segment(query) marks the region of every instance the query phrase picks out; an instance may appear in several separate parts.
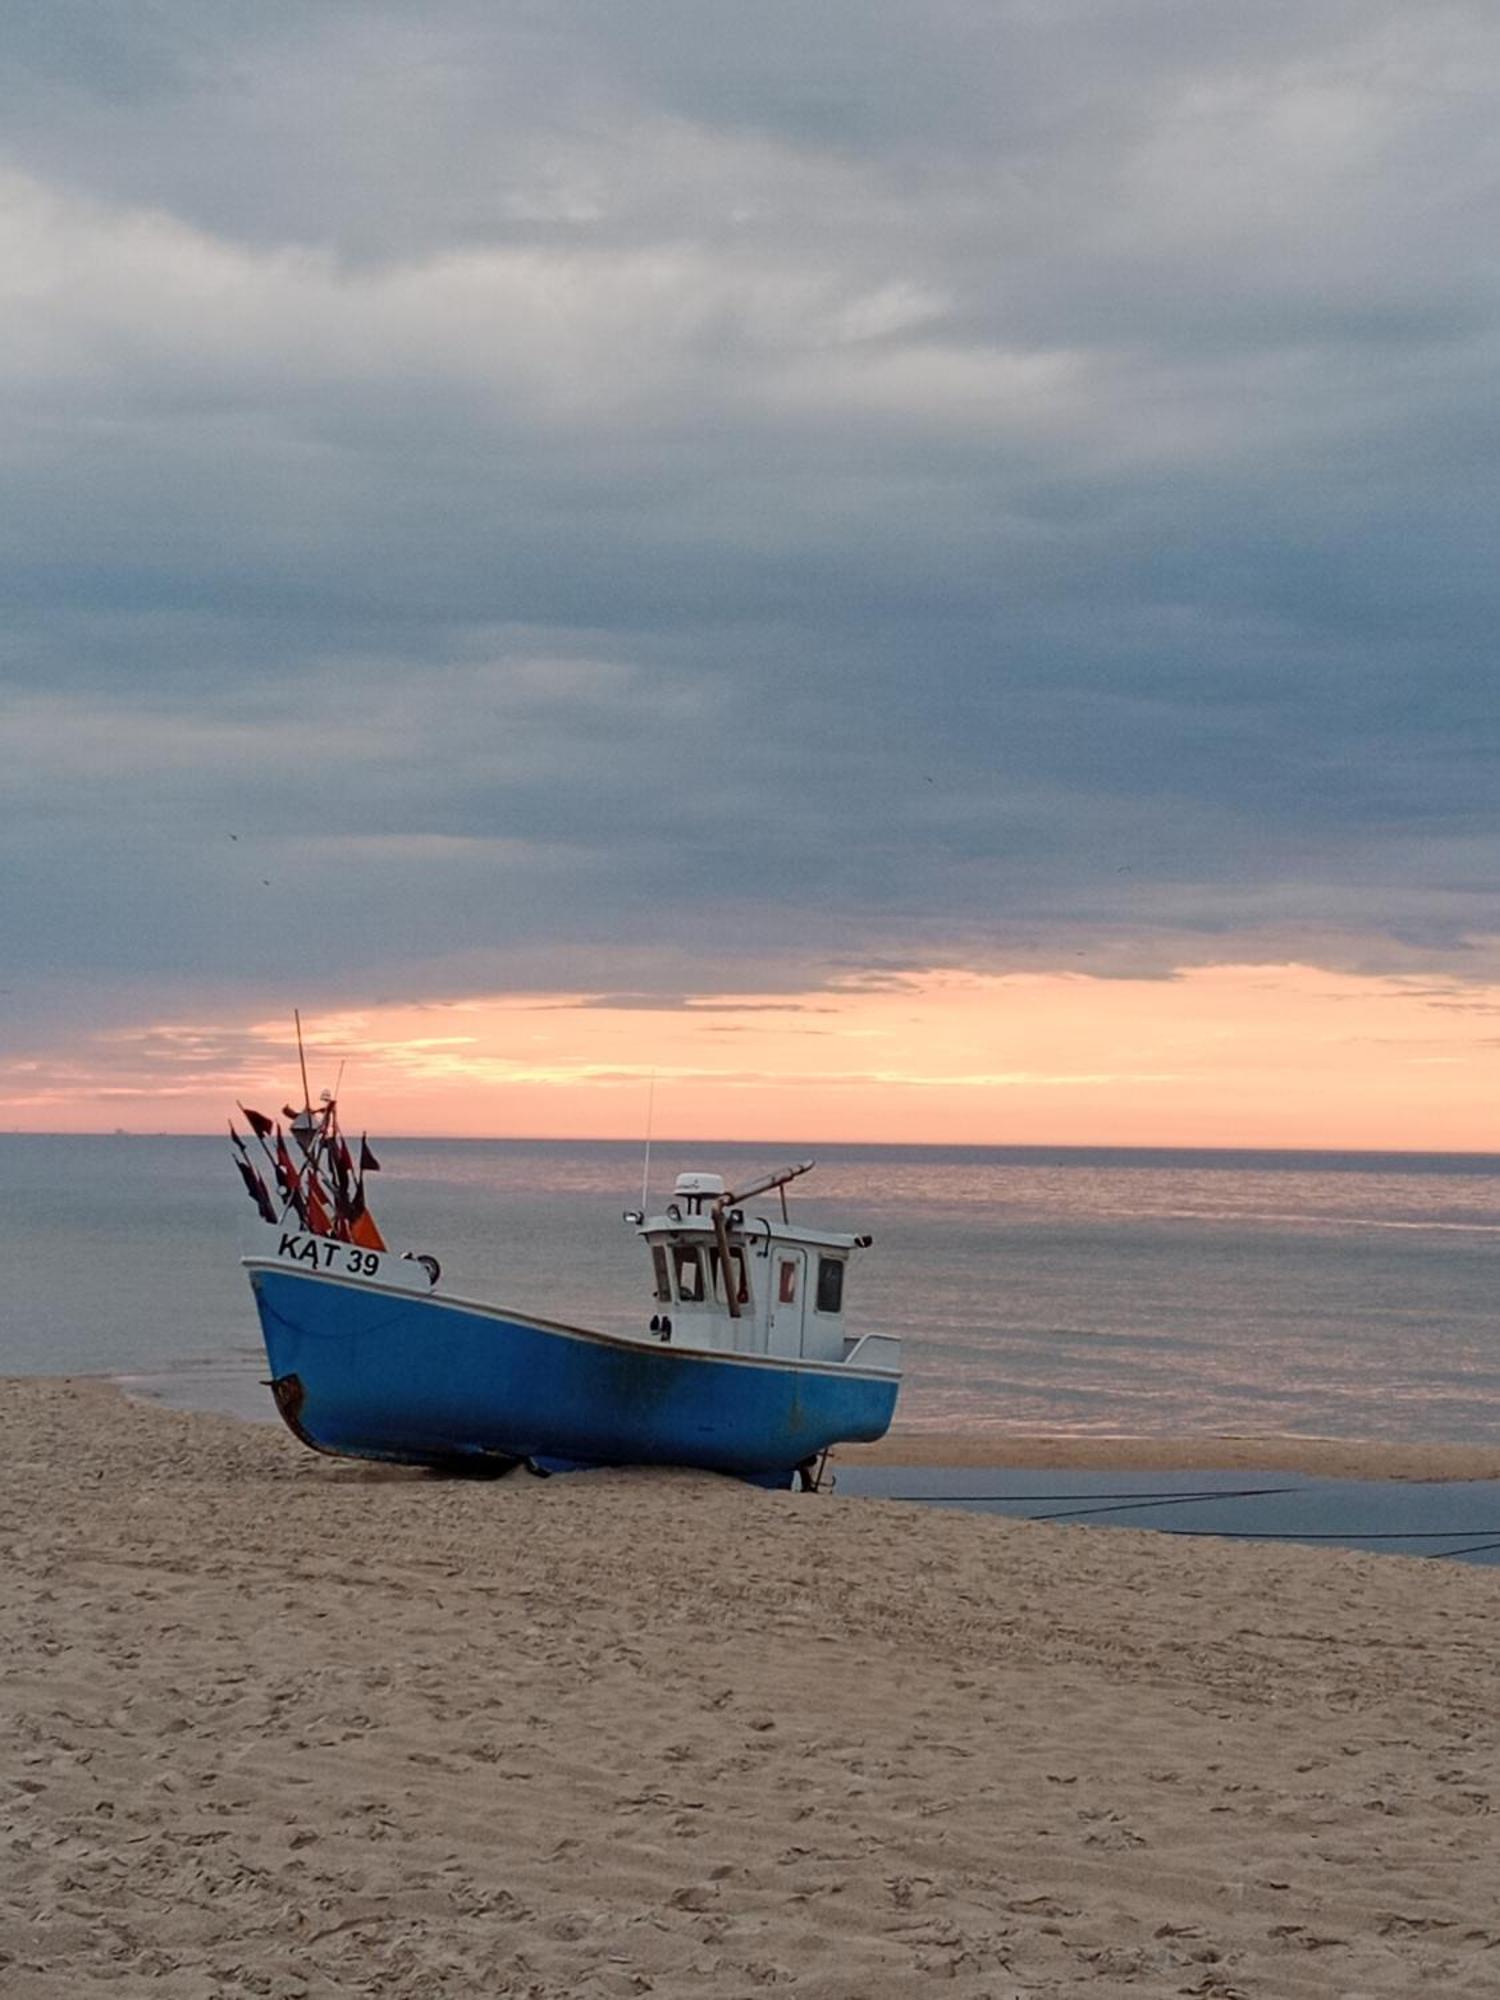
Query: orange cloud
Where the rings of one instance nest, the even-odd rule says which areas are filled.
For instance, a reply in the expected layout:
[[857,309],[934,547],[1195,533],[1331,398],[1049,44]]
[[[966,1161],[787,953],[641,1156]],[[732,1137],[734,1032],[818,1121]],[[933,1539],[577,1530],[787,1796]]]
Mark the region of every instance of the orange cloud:
[[[387,1133],[469,1136],[640,1137],[652,1088],[659,1137],[973,1143],[1323,1146],[1487,1150],[1497,1139],[1487,1101],[1500,1043],[1500,990],[1416,977],[1362,977],[1301,965],[1218,965],[1159,980],[1105,979],[1069,973],[995,975],[946,970],[785,995],[716,994],[654,1003],[640,993],[501,996],[322,1015],[305,1023],[314,1091],[338,1077],[350,1117]],[[0,1071],[0,1117],[27,1129],[213,1130],[234,1096],[286,1098],[297,1074],[288,1022],[270,1019],[242,1026],[166,1023],[79,1049],[65,1066]]]

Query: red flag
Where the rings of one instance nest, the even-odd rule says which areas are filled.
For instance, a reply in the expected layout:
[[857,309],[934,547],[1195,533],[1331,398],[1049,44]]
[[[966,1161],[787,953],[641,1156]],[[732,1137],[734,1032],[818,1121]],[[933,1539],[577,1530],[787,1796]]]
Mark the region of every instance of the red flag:
[[369,1147],[366,1136],[362,1134],[361,1139],[359,1162],[359,1170],[361,1175],[371,1171],[380,1171],[380,1164]]
[[241,1103],[239,1107],[258,1138],[267,1139],[273,1130],[273,1120],[255,1110],[245,1106]]
[[313,1233],[328,1237],[334,1233],[324,1198],[316,1181],[310,1178],[303,1192],[303,1199],[308,1227]]

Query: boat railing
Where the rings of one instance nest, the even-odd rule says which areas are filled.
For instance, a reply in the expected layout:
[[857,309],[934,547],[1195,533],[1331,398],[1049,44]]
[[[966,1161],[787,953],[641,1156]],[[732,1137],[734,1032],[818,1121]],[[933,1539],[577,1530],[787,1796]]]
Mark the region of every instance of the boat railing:
[[846,1339],[842,1359],[844,1365],[853,1368],[899,1372],[901,1363],[901,1342],[897,1336],[874,1333],[868,1333],[858,1337]]

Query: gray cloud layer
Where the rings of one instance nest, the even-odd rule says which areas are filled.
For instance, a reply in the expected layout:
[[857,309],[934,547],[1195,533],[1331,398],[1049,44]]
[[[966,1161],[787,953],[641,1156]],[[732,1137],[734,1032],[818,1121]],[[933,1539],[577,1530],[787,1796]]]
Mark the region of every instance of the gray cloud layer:
[[1490,6],[1116,0],[742,8],[679,4],[162,4],[130,10],[51,0],[9,7],[0,26],[0,421],[5,431],[1,914],[16,1032],[244,990],[324,1002],[512,983],[687,992],[934,959],[1158,970],[1184,959],[1291,950],[1354,964],[1494,968],[1496,267],[1489,239],[1500,152],[1500,24]]

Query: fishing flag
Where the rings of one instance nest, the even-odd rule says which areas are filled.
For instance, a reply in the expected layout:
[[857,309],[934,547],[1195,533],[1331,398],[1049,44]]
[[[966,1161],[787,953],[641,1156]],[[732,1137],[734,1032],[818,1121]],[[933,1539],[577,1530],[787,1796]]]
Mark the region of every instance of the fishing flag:
[[308,1217],[300,1183],[300,1175],[286,1146],[284,1138],[278,1125],[275,1135],[275,1172],[279,1189],[287,1203],[291,1206],[303,1228],[308,1228]]
[[322,1192],[315,1179],[310,1177],[303,1192],[303,1205],[307,1227],[314,1233],[323,1236],[335,1234]]
[[240,1173],[248,1194],[257,1207],[265,1222],[275,1225],[277,1217],[264,1183],[256,1169],[246,1159],[237,1159],[235,1163]]
[[388,1247],[372,1216],[364,1205],[362,1194],[349,1225],[349,1239],[360,1247],[370,1250],[385,1251]]
[[389,1248],[367,1207],[364,1189],[364,1178],[367,1173],[380,1170],[379,1162],[369,1147],[366,1134],[361,1134],[357,1179],[354,1186],[351,1227],[351,1238],[365,1248],[383,1250]]
[[274,1223],[277,1219],[264,1183],[249,1158],[245,1143],[229,1120],[228,1125],[229,1135],[236,1154],[235,1164],[249,1195],[266,1221]]
[[351,1228],[354,1218],[354,1205],[349,1187],[335,1171],[332,1177],[331,1193],[335,1227],[334,1233],[343,1240],[351,1240]]
[[273,1120],[255,1110],[240,1103],[239,1107],[258,1139],[266,1140],[273,1131]]

